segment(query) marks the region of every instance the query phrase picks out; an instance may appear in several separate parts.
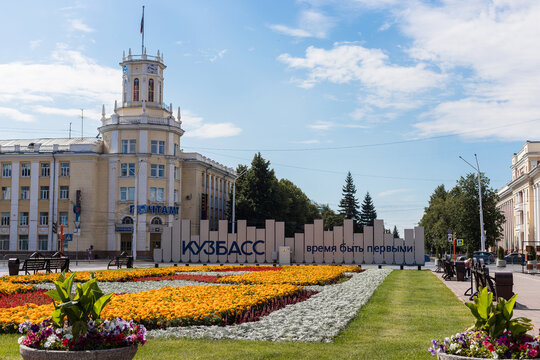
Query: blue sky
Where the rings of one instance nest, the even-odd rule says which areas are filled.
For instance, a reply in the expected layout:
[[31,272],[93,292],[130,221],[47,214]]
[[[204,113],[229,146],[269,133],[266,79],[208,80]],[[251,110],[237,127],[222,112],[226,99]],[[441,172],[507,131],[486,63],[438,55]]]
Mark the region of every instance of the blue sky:
[[85,1],[21,1],[4,3],[0,17],[0,29],[3,39],[0,61],[0,126],[1,138],[66,137],[71,121],[74,136],[81,136],[80,109],[85,109],[84,135],[95,136],[103,103],[110,114],[115,99],[120,99],[121,73],[118,64],[125,49],[140,54],[141,40],[139,30],[142,4],[146,5],[145,18],[145,43],[148,53],[163,52],[166,65],[164,100],[182,108],[185,133],[181,147],[186,151],[197,151],[230,167],[249,163],[257,150],[270,162],[279,178],[287,178],[299,186],[313,200],[337,208],[347,170],[352,172],[360,201],[368,190],[372,195],[378,214],[389,228],[397,225],[400,230],[418,223],[432,191],[440,183],[452,188],[458,178],[472,170],[458,156],[474,161],[474,153],[478,154],[481,169],[492,179],[492,187],[501,188],[510,178],[511,154],[520,150],[524,141],[540,139],[540,55],[539,1],[486,1],[308,0],[304,1]]

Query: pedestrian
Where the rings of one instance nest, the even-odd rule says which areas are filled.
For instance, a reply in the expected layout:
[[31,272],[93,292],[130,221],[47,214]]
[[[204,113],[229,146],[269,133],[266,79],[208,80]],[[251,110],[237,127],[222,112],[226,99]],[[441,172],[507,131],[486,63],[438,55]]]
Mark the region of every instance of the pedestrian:
[[90,263],[92,259],[93,246],[92,244],[88,250],[88,259],[89,263]]

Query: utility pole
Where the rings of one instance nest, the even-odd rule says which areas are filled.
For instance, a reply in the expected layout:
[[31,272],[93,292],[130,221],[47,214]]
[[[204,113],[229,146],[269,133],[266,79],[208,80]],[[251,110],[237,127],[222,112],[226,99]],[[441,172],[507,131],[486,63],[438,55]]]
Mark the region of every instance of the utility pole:
[[460,155],[459,157],[470,166],[477,171],[478,190],[479,198],[479,206],[480,220],[481,242],[481,251],[485,251],[485,242],[486,238],[484,230],[483,212],[482,201],[482,191],[481,184],[479,164],[477,156],[477,154],[474,154],[476,161],[477,166],[476,167],[471,164],[462,157]]
[[81,109],[81,139],[83,139],[84,135],[84,109]]
[[71,134],[72,126],[72,122],[70,122],[69,125],[69,139],[71,139]]

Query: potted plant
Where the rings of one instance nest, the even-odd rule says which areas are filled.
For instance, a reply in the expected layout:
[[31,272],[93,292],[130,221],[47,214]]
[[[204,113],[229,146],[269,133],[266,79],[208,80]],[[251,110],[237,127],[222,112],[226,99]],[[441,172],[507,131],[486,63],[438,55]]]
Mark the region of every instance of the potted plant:
[[475,324],[464,332],[448,337],[441,342],[434,339],[429,350],[432,355],[436,355],[438,360],[491,358],[506,359],[540,359],[540,335],[535,338],[527,333],[533,326],[530,319],[524,318],[512,318],[517,294],[507,301],[503,298],[499,298],[497,305],[493,305],[493,294],[488,292],[487,288],[481,288],[478,295],[474,299],[474,303],[466,303],[476,320]]
[[497,255],[497,259],[496,266],[499,267],[504,267],[506,266],[506,262],[504,259],[504,250],[500,245],[498,248]]
[[77,283],[76,294],[71,293],[75,274],[66,279],[63,272],[55,283],[57,289],[45,292],[53,299],[55,309],[50,318],[39,324],[34,324],[26,322],[19,325],[19,331],[24,334],[19,340],[20,346],[20,352],[23,359],[132,359],[135,355],[138,344],[143,345],[146,341],[146,330],[144,326],[118,318],[114,320],[104,320],[100,318],[101,312],[110,300],[113,294],[105,294],[99,289],[96,276],[92,272],[91,279],[82,285]]

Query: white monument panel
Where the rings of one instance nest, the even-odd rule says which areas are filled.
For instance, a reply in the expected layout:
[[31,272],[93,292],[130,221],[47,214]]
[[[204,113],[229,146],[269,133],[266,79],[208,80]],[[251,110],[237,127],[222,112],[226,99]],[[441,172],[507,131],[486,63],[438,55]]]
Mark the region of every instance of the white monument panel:
[[[198,246],[200,241],[200,235],[191,235],[191,241],[198,245],[193,245],[192,247],[195,251],[196,246]],[[191,253],[190,259],[190,263],[194,263],[198,262],[199,255],[195,255],[194,253]]]
[[[191,229],[190,220],[182,220],[181,237],[182,243],[188,244],[191,240]],[[190,252],[188,249],[185,254],[181,254],[181,261],[185,263],[189,262],[190,256]]]
[[317,264],[322,264],[323,262],[323,252],[318,251],[323,247],[324,243],[323,239],[324,235],[323,221],[322,219],[318,219],[314,221],[314,238],[313,245],[318,250],[314,254],[314,262]]
[[424,252],[424,227],[415,227],[414,230],[414,235],[415,257],[415,263],[419,265],[424,265],[425,263]]
[[[413,248],[414,246],[414,236],[413,229],[406,229],[404,230],[405,240],[405,248]],[[414,264],[414,252],[408,251],[409,252],[405,252],[405,263],[409,265],[410,265]]]
[[323,259],[325,264],[333,264],[334,262],[334,253],[331,251],[325,251],[332,249],[334,245],[334,241],[333,237],[334,233],[333,231],[324,231],[324,238],[323,247],[324,245]]
[[334,241],[334,246],[336,247],[336,251],[334,253],[334,262],[337,264],[343,264],[344,260],[344,252],[341,251],[344,243],[343,234],[344,230],[343,226],[337,226],[333,228],[334,235],[333,233]]
[[171,260],[171,239],[173,231],[173,227],[165,227],[163,230],[161,246],[162,248],[162,261],[165,262],[170,262]]
[[171,256],[171,261],[175,263],[179,263],[181,258],[182,244],[182,237],[181,233],[182,231],[182,224],[183,226],[181,219],[174,222],[172,233]]
[[[236,241],[237,237],[237,234],[228,234],[228,249],[231,249],[232,244],[235,243],[239,246],[232,249],[235,251],[238,249],[240,249],[240,244]],[[228,262],[231,263],[237,263],[237,261],[238,253],[234,252],[228,255]]]
[[[262,253],[262,255],[258,254],[256,254],[256,263],[263,263],[267,260],[265,255],[266,251],[265,246],[265,237],[267,230],[265,229],[257,229],[256,232],[256,242],[258,241],[262,241],[262,244],[255,245],[255,242],[253,245],[254,248],[253,251],[255,254],[255,249],[260,253]],[[270,252],[274,249],[272,248],[270,251]],[[271,254],[270,253],[270,258],[271,258]]]
[[[347,220],[344,220],[344,243],[347,248],[351,248],[352,250],[353,240],[353,230],[354,232],[353,224],[354,226],[353,220],[349,219],[345,219]],[[351,264],[353,263],[353,259],[354,257],[353,252],[349,252],[346,250],[343,254],[345,264]]]
[[[226,251],[223,250],[223,246],[227,247],[228,235],[228,225],[227,220],[219,220],[218,225],[218,229],[219,237],[218,241],[220,242],[221,248],[219,249],[221,253],[218,255],[218,262],[221,263],[226,263],[228,258],[227,254],[228,250],[228,247]],[[216,243],[216,254],[218,251],[218,247]]]
[[373,227],[371,226],[364,226],[363,234],[364,236],[364,263],[367,264],[373,264],[374,257],[373,256]]
[[[405,253],[396,251],[397,252],[393,252],[394,258],[394,262],[397,266],[398,265],[404,264],[404,254]],[[394,241],[394,247],[395,249],[399,249],[399,247],[403,247],[404,245],[404,240],[400,238],[395,238]]]
[[[275,245],[275,220],[266,220],[265,223],[265,260],[263,260],[267,263],[272,263],[273,259],[273,253],[279,251]],[[277,257],[277,252],[276,255]]]
[[[295,239],[296,235],[303,235],[301,234],[295,234],[295,237],[286,237],[285,240],[284,246],[286,246],[290,248],[291,256],[291,261],[293,260],[295,245]],[[279,250],[279,247],[278,248]]]
[[[201,220],[200,223],[200,245],[201,245],[209,240],[209,221],[207,220]],[[204,263],[208,263],[209,261],[209,255],[204,252],[204,249],[207,249],[207,244],[205,244],[203,250],[202,248],[199,254],[199,258],[200,262]]]
[[361,233],[354,233],[353,238],[353,255],[354,263],[357,264],[362,264],[364,261],[364,252],[361,252],[357,250],[360,248],[364,248],[363,234]]
[[[237,225],[237,240],[240,247],[247,239],[246,236],[247,225],[247,221],[245,220],[238,220]],[[238,262],[242,264],[242,263],[246,263],[246,254],[242,252],[238,256]]]
[[[276,251],[280,246],[284,246],[285,242],[285,223],[283,222],[275,222],[275,243],[276,243],[275,247]],[[290,251],[293,251],[292,247]]]
[[209,255],[209,263],[214,264],[218,263],[217,248],[217,242],[219,239],[219,232],[217,231],[210,231],[209,234],[209,239],[212,244],[213,244],[212,249],[210,246],[206,246],[204,250],[202,251],[208,251]]
[[375,252],[374,253],[374,263],[377,264],[382,264],[383,262],[383,254],[385,253],[381,253],[381,246],[383,251],[384,249],[384,225],[383,220],[376,219],[375,221],[374,219],[374,250],[377,246],[379,251]]
[[[247,241],[251,242],[251,245],[253,245],[256,240],[256,227],[248,226],[247,229],[246,233],[247,237]],[[252,246],[249,247],[246,246],[247,257],[246,260],[247,263],[252,264],[256,262],[256,258],[255,253],[252,248]]]
[[304,253],[305,249],[304,242],[304,234],[302,233],[297,233],[296,235],[295,233],[294,244],[294,250],[292,247],[293,253],[293,263],[299,264],[304,262]]
[[394,244],[393,235],[392,233],[385,233],[384,236],[384,245],[385,249],[384,258],[384,263],[387,264],[393,264],[394,262],[393,255],[392,251],[385,251],[389,249],[392,250]]
[[308,246],[310,249],[314,244],[314,225],[312,224],[306,224],[304,230],[305,233],[303,253],[305,254],[304,261],[307,264],[312,264],[314,260],[314,257],[311,251],[307,251]]

